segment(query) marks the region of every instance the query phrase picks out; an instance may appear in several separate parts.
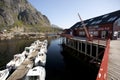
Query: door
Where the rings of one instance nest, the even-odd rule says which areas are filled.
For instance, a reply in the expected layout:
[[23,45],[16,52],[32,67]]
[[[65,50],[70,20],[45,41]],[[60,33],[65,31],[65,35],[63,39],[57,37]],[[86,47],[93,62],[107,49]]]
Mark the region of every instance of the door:
[[102,31],[101,34],[101,38],[104,39],[105,39],[106,35],[106,31]]
[[120,32],[118,32],[118,37],[120,40]]

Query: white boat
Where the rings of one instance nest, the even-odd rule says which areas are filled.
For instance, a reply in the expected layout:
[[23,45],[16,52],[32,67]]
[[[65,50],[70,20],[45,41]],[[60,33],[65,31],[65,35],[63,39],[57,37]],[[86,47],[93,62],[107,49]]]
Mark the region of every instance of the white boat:
[[5,69],[1,71],[0,72],[0,80],[6,80],[7,76],[8,78],[9,73],[9,69]]
[[28,55],[35,51],[35,47],[33,46],[29,46],[31,47],[25,47],[25,50],[21,53],[27,57]]
[[47,39],[46,41],[45,39],[43,42],[43,46],[44,44],[47,48],[48,43]]
[[45,80],[46,74],[45,68],[41,66],[36,66],[38,67],[35,67],[29,70],[27,74],[26,75],[25,80]]
[[46,54],[44,52],[40,51],[39,53],[38,51],[38,54],[35,59],[35,66],[39,65],[44,66],[45,66],[46,62]]
[[39,45],[42,43],[41,41],[37,40],[34,42],[34,44]]
[[47,53],[47,47],[48,43],[47,40],[44,40],[42,45],[40,49],[40,51]]
[[40,49],[40,53],[41,52],[47,53],[47,46],[43,45],[42,45]]
[[30,45],[36,47],[41,45],[43,43],[41,41],[37,40],[35,41],[33,41],[35,42]]
[[25,56],[21,54],[18,54],[14,55],[13,61],[12,59],[9,63],[7,63],[6,67],[12,69],[10,68],[15,69],[19,66],[20,66],[21,63],[25,60]]

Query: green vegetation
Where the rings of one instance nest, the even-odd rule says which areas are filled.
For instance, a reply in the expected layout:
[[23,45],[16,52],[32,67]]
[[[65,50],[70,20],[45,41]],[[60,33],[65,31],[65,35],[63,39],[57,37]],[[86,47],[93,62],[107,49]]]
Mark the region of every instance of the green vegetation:
[[1,0],[0,2],[0,7],[3,7],[4,5],[4,4]]
[[51,26],[47,26],[37,25],[31,25],[25,24],[21,21],[16,21],[14,24],[8,27],[5,27],[5,25],[1,26],[0,25],[0,30],[2,30],[6,29],[8,31],[12,30],[10,29],[16,27],[20,28],[24,28],[24,31],[27,32],[36,32],[49,33],[56,33],[62,30],[61,28],[57,27],[53,26],[55,27]]
[[37,27],[39,26],[30,27],[30,26],[26,28],[27,31],[34,32],[40,32],[47,33],[51,33],[55,32],[56,33],[62,30],[63,29],[57,27],[53,27],[43,26],[45,27],[41,26]]
[[22,27],[23,26],[23,22],[19,20],[17,21],[13,24],[14,28],[16,26]]

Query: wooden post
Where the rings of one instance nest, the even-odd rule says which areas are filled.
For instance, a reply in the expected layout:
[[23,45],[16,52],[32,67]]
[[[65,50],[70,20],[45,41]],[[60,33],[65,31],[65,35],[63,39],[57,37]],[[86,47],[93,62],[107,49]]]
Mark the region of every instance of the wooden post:
[[71,46],[71,40],[69,38],[69,46]]
[[90,56],[92,56],[92,43],[90,43]]
[[85,42],[85,56],[87,53],[87,42]]
[[82,40],[81,43],[81,52],[83,52],[82,49]]
[[69,45],[69,39],[66,38],[66,44]]
[[99,45],[97,43],[96,48],[96,61],[98,58],[98,49]]
[[77,49],[79,52],[79,41],[77,41]]

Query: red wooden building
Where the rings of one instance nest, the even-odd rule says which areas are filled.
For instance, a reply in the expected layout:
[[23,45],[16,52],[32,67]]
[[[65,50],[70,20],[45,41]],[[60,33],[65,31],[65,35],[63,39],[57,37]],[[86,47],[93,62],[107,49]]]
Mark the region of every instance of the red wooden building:
[[[116,39],[120,38],[120,10],[119,10],[117,11],[116,11],[106,14],[96,17],[86,20],[84,20],[85,25],[87,28],[89,32],[89,34],[93,36],[94,37],[98,38],[105,39],[109,37],[112,39]],[[71,27],[71,28],[66,31],[66,33],[72,34],[74,36],[85,37],[86,35],[81,22],[78,22]]]

